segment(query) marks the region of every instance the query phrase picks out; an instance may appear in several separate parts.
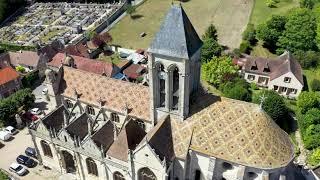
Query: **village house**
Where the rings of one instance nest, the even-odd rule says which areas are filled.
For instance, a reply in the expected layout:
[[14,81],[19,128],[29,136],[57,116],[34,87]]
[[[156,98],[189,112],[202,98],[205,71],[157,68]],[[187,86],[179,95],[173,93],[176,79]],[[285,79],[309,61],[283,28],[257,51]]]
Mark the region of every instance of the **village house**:
[[22,51],[12,52],[8,52],[1,55],[0,56],[0,60],[2,65],[11,66],[15,68],[19,66],[23,67],[24,68],[26,72],[37,71],[38,69],[39,73],[39,76],[42,77],[44,76],[44,73],[46,69],[46,63],[48,62],[48,58],[46,55],[39,52],[29,51],[24,51],[20,50]]
[[9,66],[1,68],[0,66],[0,99],[8,97],[10,95],[20,89],[21,85],[21,81],[20,76],[16,71]]
[[46,70],[46,83],[48,90],[48,102],[57,108],[42,118],[30,129],[31,136],[38,154],[39,163],[64,173],[68,173],[78,179],[103,180],[107,179],[120,180],[178,180],[193,179],[198,180],[225,179],[230,180],[239,179],[274,180],[285,179],[289,173],[286,168],[291,164],[294,157],[294,148],[289,137],[258,105],[212,95],[200,90],[200,55],[202,43],[181,5],[172,5],[148,50],[148,67],[149,87],[115,79],[81,69],[70,62],[70,57],[66,56],[58,68],[50,68]]
[[241,73],[246,81],[250,83],[256,83],[258,86],[273,90],[282,95],[289,98],[296,98],[301,93],[304,84],[303,79],[302,69],[300,65],[294,58],[290,52],[286,51],[281,55],[274,59],[258,57],[247,56],[233,61],[241,67]]

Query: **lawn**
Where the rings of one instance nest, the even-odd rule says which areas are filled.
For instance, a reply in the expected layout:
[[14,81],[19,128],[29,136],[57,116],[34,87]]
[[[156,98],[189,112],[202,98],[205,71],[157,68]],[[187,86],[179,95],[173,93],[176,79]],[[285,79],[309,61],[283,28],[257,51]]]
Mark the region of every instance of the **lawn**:
[[255,0],[254,7],[250,18],[250,22],[256,25],[257,25],[265,21],[265,20],[273,15],[278,15],[285,14],[289,10],[295,7],[298,7],[299,5],[299,1],[297,0],[280,0],[280,2],[276,4],[276,7],[272,8],[267,7],[266,2],[266,0]]
[[277,57],[276,55],[272,53],[267,49],[262,46],[262,42],[258,42],[256,46],[254,46],[250,54],[252,56],[261,57],[272,58]]
[[[205,30],[211,23],[215,24],[218,30],[219,40],[222,44],[234,48],[239,46],[241,39],[241,34],[249,20],[250,15],[253,4],[253,0],[189,0],[189,1],[182,3],[182,5],[195,28],[199,35],[203,34]],[[156,33],[159,29],[160,25],[172,2],[171,0],[147,0],[138,7],[132,18],[128,15],[115,25],[110,31],[113,38],[113,43],[126,48],[138,49],[139,48],[147,48],[150,44]],[[144,31],[147,35],[143,38],[139,36]]]

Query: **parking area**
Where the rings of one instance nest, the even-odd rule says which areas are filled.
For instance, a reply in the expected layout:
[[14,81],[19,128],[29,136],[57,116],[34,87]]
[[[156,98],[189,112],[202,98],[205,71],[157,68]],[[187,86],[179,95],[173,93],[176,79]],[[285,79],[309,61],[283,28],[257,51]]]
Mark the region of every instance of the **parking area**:
[[[33,143],[32,142],[31,137],[28,133],[28,132],[27,128],[23,128],[25,129],[19,131],[10,141],[6,142],[0,141],[0,142],[5,145],[0,149],[1,158],[0,163],[0,168],[1,168],[9,172],[9,167],[11,163],[16,162],[16,157],[20,155],[20,154],[25,155],[24,150],[28,147],[33,147]],[[48,179],[58,179],[60,175],[59,173],[53,170],[49,170],[45,169],[40,165],[35,166],[37,167],[32,168],[28,168],[29,172],[28,174],[22,177],[18,177],[20,179],[27,180]],[[15,174],[14,176],[17,177]]]

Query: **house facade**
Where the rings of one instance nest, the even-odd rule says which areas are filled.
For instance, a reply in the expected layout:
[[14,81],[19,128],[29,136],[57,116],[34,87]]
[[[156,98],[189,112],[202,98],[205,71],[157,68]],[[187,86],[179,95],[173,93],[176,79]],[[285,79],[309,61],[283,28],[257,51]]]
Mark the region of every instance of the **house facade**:
[[257,57],[252,57],[248,56],[238,61],[241,62],[241,72],[245,80],[250,83],[256,83],[258,86],[273,90],[286,97],[291,98],[296,98],[301,93],[304,84],[303,80],[302,69],[299,63],[295,60],[290,52],[287,51],[275,59],[269,59]]
[[0,99],[5,98],[17,91],[19,90],[22,85],[21,86],[21,81],[20,76],[15,70],[10,67],[3,67],[5,68],[0,68]]
[[293,146],[287,134],[277,126],[263,110],[258,105],[216,96],[206,93],[200,89],[200,54],[202,43],[182,7],[178,5],[172,5],[166,17],[148,51],[149,87],[106,77],[99,74],[85,71],[63,62],[59,68],[45,70],[49,102],[58,107],[30,128],[31,136],[38,154],[40,163],[55,169],[61,172],[70,174],[81,180],[89,179],[130,180],[164,180],[193,179],[197,180],[212,179],[283,179],[288,175],[287,166],[291,164],[294,156]]

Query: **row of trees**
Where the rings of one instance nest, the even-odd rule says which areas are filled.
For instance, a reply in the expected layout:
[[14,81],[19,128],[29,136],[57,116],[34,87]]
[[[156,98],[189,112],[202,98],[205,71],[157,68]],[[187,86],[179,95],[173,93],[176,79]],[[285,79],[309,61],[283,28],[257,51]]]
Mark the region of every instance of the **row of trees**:
[[309,158],[309,163],[314,166],[319,164],[320,162],[320,152],[319,154],[320,148],[320,96],[318,93],[314,92],[302,92],[299,96],[297,102],[298,110],[297,114],[298,122],[300,130],[303,140],[305,148],[312,150],[312,154]]
[[32,93],[31,89],[27,88],[26,89],[22,89],[16,92],[10,96],[6,98],[0,100],[0,123],[4,125],[8,125],[13,124],[14,120],[14,116],[20,109],[27,110],[31,108],[35,100],[35,96]]

